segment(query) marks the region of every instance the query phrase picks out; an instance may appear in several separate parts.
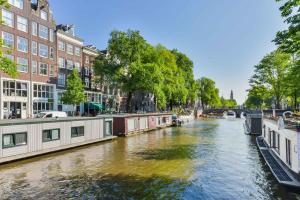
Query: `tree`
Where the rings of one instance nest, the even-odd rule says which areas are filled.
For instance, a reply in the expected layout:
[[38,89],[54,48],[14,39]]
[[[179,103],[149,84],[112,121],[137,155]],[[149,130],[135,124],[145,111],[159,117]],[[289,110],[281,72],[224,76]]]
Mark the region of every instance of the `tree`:
[[198,80],[197,80],[199,87],[198,95],[200,99],[202,104],[202,108],[205,109],[207,106],[216,107],[220,106],[221,102],[220,103],[219,91],[216,87],[214,81],[208,78],[204,77]]
[[[1,71],[10,76],[14,78],[17,76],[17,70],[16,63],[11,60],[10,59],[5,57],[2,50],[0,48],[0,71]],[[9,8],[9,3],[8,5],[7,0],[0,0],[0,6],[3,7]],[[0,47],[3,47],[4,43],[4,42],[1,38],[0,43]],[[10,54],[10,51],[7,51],[6,54]]]
[[[63,95],[62,98],[62,102],[66,104],[73,105],[74,109],[74,111],[76,111],[76,105],[77,105],[85,101],[84,87],[76,69],[73,69],[73,70],[67,79],[67,85],[66,90]],[[75,113],[75,112],[73,112],[73,117]]]
[[258,65],[255,66],[255,73],[250,80],[250,85],[257,85],[266,87],[270,92],[270,94],[274,97],[276,108],[279,109],[283,98],[287,90],[287,87],[286,83],[288,72],[290,68],[290,55],[282,52],[279,50],[277,50],[265,56]]
[[270,105],[271,98],[268,90],[264,85],[260,86],[254,85],[256,86],[252,86],[252,88],[248,90],[248,94],[247,99],[245,103],[245,105],[247,108],[256,109],[262,109],[267,107],[265,106],[269,106],[270,108],[271,104]]
[[284,3],[280,8],[281,14],[284,19],[285,17],[285,23],[289,24],[288,25],[288,29],[283,31],[278,32],[274,41],[278,46],[279,44],[279,48],[285,52],[290,53],[299,53],[300,51],[300,1],[298,0],[275,0],[278,2],[284,2]]

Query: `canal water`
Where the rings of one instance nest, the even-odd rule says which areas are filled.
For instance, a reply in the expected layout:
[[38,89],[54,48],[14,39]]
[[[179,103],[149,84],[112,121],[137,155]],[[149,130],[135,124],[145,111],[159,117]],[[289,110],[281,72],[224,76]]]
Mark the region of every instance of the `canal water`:
[[243,131],[242,120],[213,120],[211,121],[196,121],[183,127],[164,129],[126,138],[119,138],[114,141],[58,153],[6,165],[0,167],[0,199],[125,199],[237,199],[241,200],[248,199],[285,199],[289,200],[300,199],[300,195],[292,191],[278,185],[261,157],[255,144],[255,139],[245,135]]

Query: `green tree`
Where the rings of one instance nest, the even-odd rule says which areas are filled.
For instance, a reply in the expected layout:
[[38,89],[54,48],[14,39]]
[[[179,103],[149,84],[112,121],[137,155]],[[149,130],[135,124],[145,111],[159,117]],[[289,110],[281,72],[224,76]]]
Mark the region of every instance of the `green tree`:
[[254,109],[262,109],[267,107],[265,106],[271,106],[270,103],[270,96],[269,92],[267,88],[263,86],[252,86],[252,88],[248,90],[247,101],[246,99],[245,105],[247,108]]
[[281,103],[283,98],[286,94],[287,88],[286,82],[288,73],[291,65],[290,59],[290,55],[277,50],[265,56],[258,65],[255,66],[255,73],[250,80],[250,84],[253,85],[263,86],[269,90],[271,95],[274,97],[276,108],[280,108]]
[[[66,104],[73,105],[74,109],[74,111],[76,111],[76,105],[77,105],[85,101],[86,98],[84,92],[84,87],[76,69],[73,69],[73,70],[67,79],[67,85],[66,90],[63,95],[62,98],[62,102]],[[73,117],[75,113],[75,112],[73,112]]]
[[280,8],[281,14],[288,26],[288,29],[283,31],[279,31],[276,36],[275,43],[284,51],[288,53],[299,53],[300,51],[300,1],[298,0],[275,0],[278,2],[284,2],[282,6]]
[[204,109],[209,106],[212,107],[218,107],[221,105],[221,101],[219,95],[219,90],[216,88],[215,83],[214,81],[206,77],[200,78],[202,79],[197,80],[199,87],[198,95],[200,100],[201,100],[202,106],[203,110]]
[[[4,56],[4,53],[9,54],[10,54],[10,51],[2,52],[4,51],[0,50],[0,71],[1,71],[10,76],[14,78],[17,77],[17,70],[16,63],[12,61]],[[8,5],[7,0],[0,0],[0,6],[3,7],[9,8],[9,3]],[[4,42],[1,38],[0,43],[0,47],[3,47],[4,43]]]

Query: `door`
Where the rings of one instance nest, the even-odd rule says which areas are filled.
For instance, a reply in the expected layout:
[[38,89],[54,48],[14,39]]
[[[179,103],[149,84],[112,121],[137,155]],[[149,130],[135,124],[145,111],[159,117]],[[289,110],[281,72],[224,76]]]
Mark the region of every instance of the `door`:
[[22,115],[21,102],[10,102],[10,114],[12,119],[18,119],[22,118]]
[[286,140],[286,163],[291,167],[292,164],[291,159],[291,141],[287,139]]

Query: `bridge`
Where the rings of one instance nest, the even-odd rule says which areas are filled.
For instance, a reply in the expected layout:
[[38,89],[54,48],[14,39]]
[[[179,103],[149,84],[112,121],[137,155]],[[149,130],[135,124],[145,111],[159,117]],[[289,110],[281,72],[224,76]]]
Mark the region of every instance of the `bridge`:
[[233,109],[229,108],[225,108],[217,109],[212,108],[210,109],[205,109],[203,112],[203,114],[212,114],[221,115],[225,113],[225,112],[232,111],[236,113],[236,117],[239,118],[240,118],[242,113],[243,113],[247,114],[260,112],[261,111],[247,109],[231,108]]

